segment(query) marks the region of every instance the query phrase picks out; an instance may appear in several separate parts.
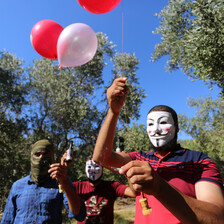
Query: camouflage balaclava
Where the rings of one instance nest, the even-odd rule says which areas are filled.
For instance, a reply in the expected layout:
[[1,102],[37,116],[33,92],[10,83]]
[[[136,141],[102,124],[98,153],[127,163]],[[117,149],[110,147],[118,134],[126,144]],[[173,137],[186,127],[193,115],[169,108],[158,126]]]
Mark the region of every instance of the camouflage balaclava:
[[[34,182],[38,185],[42,185],[49,177],[48,171],[49,167],[49,165],[53,163],[54,161],[54,148],[52,144],[47,140],[40,140],[31,146],[31,177]],[[41,151],[43,151],[50,154],[50,156],[48,157],[38,157],[34,154]]]

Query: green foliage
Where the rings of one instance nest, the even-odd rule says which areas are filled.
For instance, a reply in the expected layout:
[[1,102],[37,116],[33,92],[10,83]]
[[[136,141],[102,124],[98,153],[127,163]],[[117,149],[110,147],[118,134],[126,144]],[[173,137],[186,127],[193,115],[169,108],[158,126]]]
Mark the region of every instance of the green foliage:
[[117,214],[115,214],[114,219],[114,223],[117,224],[129,224],[131,223],[127,220],[126,220],[121,216]]
[[[102,94],[108,86],[104,85],[103,72],[109,61],[112,64],[111,79],[115,78],[119,72],[119,65],[126,64],[121,73],[128,75],[133,96],[128,99],[125,118],[130,119],[139,117],[139,109],[141,102],[141,98],[145,97],[144,90],[138,86],[138,79],[136,76],[138,60],[133,53],[132,55],[126,54],[122,55],[117,53],[113,44],[106,35],[98,32],[98,49],[93,59],[85,65],[72,68],[65,68],[59,69],[56,61],[44,58],[38,60],[34,60],[32,65],[26,68],[23,67],[23,61],[10,53],[4,52],[0,54],[0,102],[1,106],[0,113],[0,167],[3,171],[0,176],[0,193],[1,205],[0,210],[4,209],[5,200],[14,181],[30,173],[29,148],[31,144],[40,139],[46,138],[52,141],[55,146],[56,152],[56,161],[60,161],[61,156],[69,146],[69,142],[72,140],[74,144],[75,156],[75,161],[71,166],[68,172],[70,177],[73,181],[86,179],[85,168],[85,162],[87,157],[92,154],[97,136],[108,109],[106,98],[106,94]],[[125,124],[124,116],[120,120],[121,124]],[[133,108],[136,110],[129,110]]]
[[139,84],[138,79],[136,76],[137,69],[138,69],[137,65],[139,64],[139,60],[136,58],[134,53],[130,55],[126,53],[122,54],[115,53],[115,57],[112,58],[114,68],[112,72],[115,78],[119,75],[126,77],[128,77],[128,81],[127,84],[129,88],[129,93],[127,96],[125,106],[120,113],[119,122],[129,124],[131,119],[138,119],[139,117],[139,106],[142,102],[142,98],[145,98],[144,90],[140,88]]
[[180,129],[184,130],[187,134],[191,135],[194,140],[190,143],[193,143],[193,149],[196,148],[199,150],[204,152],[212,158],[214,159],[220,170],[223,178],[224,178],[224,100],[221,98],[213,101],[211,97],[207,97],[209,98],[189,99],[188,102],[189,106],[197,108],[197,112],[193,118],[188,118],[183,114],[180,115]]
[[[132,94],[136,98],[131,97],[127,101],[129,104],[127,111],[130,111],[126,118],[139,118],[139,110],[137,110],[141,102],[141,98],[145,97],[143,90],[138,85],[138,78],[136,78],[136,73],[138,61],[135,56],[126,54],[122,57],[114,52],[112,42],[108,43],[107,36],[98,33],[99,47],[95,56],[90,62],[82,66],[74,68],[65,68],[59,69],[52,60],[44,59],[34,61],[34,66],[30,69],[29,76],[29,88],[30,96],[29,109],[32,116],[30,117],[33,133],[36,136],[44,135],[53,140],[60,152],[64,152],[68,144],[69,139],[73,139],[78,143],[77,147],[88,145],[94,145],[98,133],[107,111],[106,94],[100,99],[96,97],[97,90],[104,90],[102,75],[104,65],[106,65],[105,58],[109,56],[115,67],[112,71],[115,77],[117,73],[117,64],[122,64],[121,60],[125,61],[127,68],[124,69],[131,82]],[[130,108],[137,108],[131,111]],[[62,156],[59,153],[57,157]],[[96,107],[99,103],[100,107]]]
[[160,25],[154,33],[162,35],[162,42],[156,45],[155,51],[152,56],[152,60],[155,61],[168,54],[167,67],[168,71],[172,71],[180,68],[185,73],[195,80],[204,80],[212,89],[212,85],[216,84],[220,87],[222,96],[224,93],[224,62],[223,58],[224,52],[224,4],[223,0],[170,0],[168,6],[163,9],[159,14],[155,14],[160,18]]
[[119,131],[118,130],[117,137],[120,136],[124,138],[124,151],[129,152],[133,151],[137,151],[141,150],[146,152],[150,151],[150,144],[146,129],[146,126],[142,124],[138,125],[135,123],[133,123],[132,127],[126,126]]
[[23,62],[23,60],[19,59],[17,59],[15,55],[12,55],[7,52],[0,52],[0,58],[1,56],[0,65],[0,105],[1,111],[5,111],[3,112],[8,116],[13,113],[14,116],[18,116],[21,112],[22,106],[26,103],[25,98],[25,94],[26,96],[27,92],[25,88],[25,84],[22,81],[24,73],[24,69],[22,68]]
[[103,170],[103,180],[113,181],[117,181],[123,184],[128,185],[128,182],[126,177],[125,176],[115,172],[113,172],[105,168]]
[[182,147],[192,150],[199,151],[201,151],[201,147],[199,143],[197,142],[195,141],[197,140],[186,139],[184,140],[178,140],[178,143],[180,143]]
[[29,169],[29,155],[27,152],[27,146],[25,141],[25,137],[27,127],[27,123],[24,116],[21,112],[22,110],[22,106],[26,104],[25,95],[26,97],[26,89],[24,89],[24,85],[21,81],[24,74],[24,71],[22,67],[22,60],[17,59],[16,57],[6,52],[1,52],[0,55],[0,113],[0,182],[0,201],[1,199],[0,212],[4,208],[5,202],[10,188],[13,182],[26,174]]

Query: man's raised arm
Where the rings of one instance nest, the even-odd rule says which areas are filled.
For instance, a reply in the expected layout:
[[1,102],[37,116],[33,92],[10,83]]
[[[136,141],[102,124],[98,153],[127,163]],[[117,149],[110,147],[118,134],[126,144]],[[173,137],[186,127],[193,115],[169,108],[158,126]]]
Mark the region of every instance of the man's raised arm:
[[105,120],[98,135],[97,141],[94,149],[93,160],[100,165],[105,166],[112,166],[119,167],[130,161],[130,157],[126,154],[120,153],[116,153],[112,151],[114,138],[117,124],[120,112],[125,102],[126,97],[128,90],[126,85],[127,77],[120,77],[115,79],[112,85],[108,88],[107,93],[107,98],[109,106],[108,112]]

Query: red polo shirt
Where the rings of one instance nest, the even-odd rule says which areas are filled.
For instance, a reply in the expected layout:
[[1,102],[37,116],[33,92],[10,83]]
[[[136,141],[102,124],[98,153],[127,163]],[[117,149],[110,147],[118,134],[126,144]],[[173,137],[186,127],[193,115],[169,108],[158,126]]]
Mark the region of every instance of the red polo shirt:
[[[207,181],[212,182],[218,185],[223,189],[223,185],[219,170],[212,159],[211,159],[205,154],[199,151],[194,151],[181,148],[173,152],[169,152],[166,156],[162,158],[154,151],[147,153],[141,151],[128,153],[133,160],[148,161],[154,170],[165,180],[185,194],[190,196],[196,199],[195,190],[195,184],[200,181]],[[135,224],[165,224],[175,224],[182,223],[170,212],[155,198],[153,196],[144,194],[144,196],[148,198],[148,203],[152,210],[151,214],[147,215],[143,215],[139,200],[143,196],[139,195],[136,198]]]

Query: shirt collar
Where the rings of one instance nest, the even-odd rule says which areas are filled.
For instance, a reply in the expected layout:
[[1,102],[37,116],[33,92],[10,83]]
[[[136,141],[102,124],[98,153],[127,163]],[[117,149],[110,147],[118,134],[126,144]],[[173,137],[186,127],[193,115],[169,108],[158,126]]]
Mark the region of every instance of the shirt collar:
[[[32,174],[29,174],[27,179],[27,183],[31,185],[31,184],[35,184],[36,183],[32,180],[31,175]],[[52,178],[50,178],[42,185],[40,186],[43,186],[50,183],[54,181]]]
[[[178,148],[174,151],[168,152],[163,158],[167,157],[169,155],[174,155],[174,156],[179,154],[179,155],[184,153],[185,151],[186,150],[179,145],[181,144],[178,144]],[[157,151],[153,150],[148,153],[146,154],[151,155],[155,155],[157,157],[161,157],[155,152]]]
[[35,184],[31,177],[31,174],[30,174],[27,179],[27,183],[30,184]]

